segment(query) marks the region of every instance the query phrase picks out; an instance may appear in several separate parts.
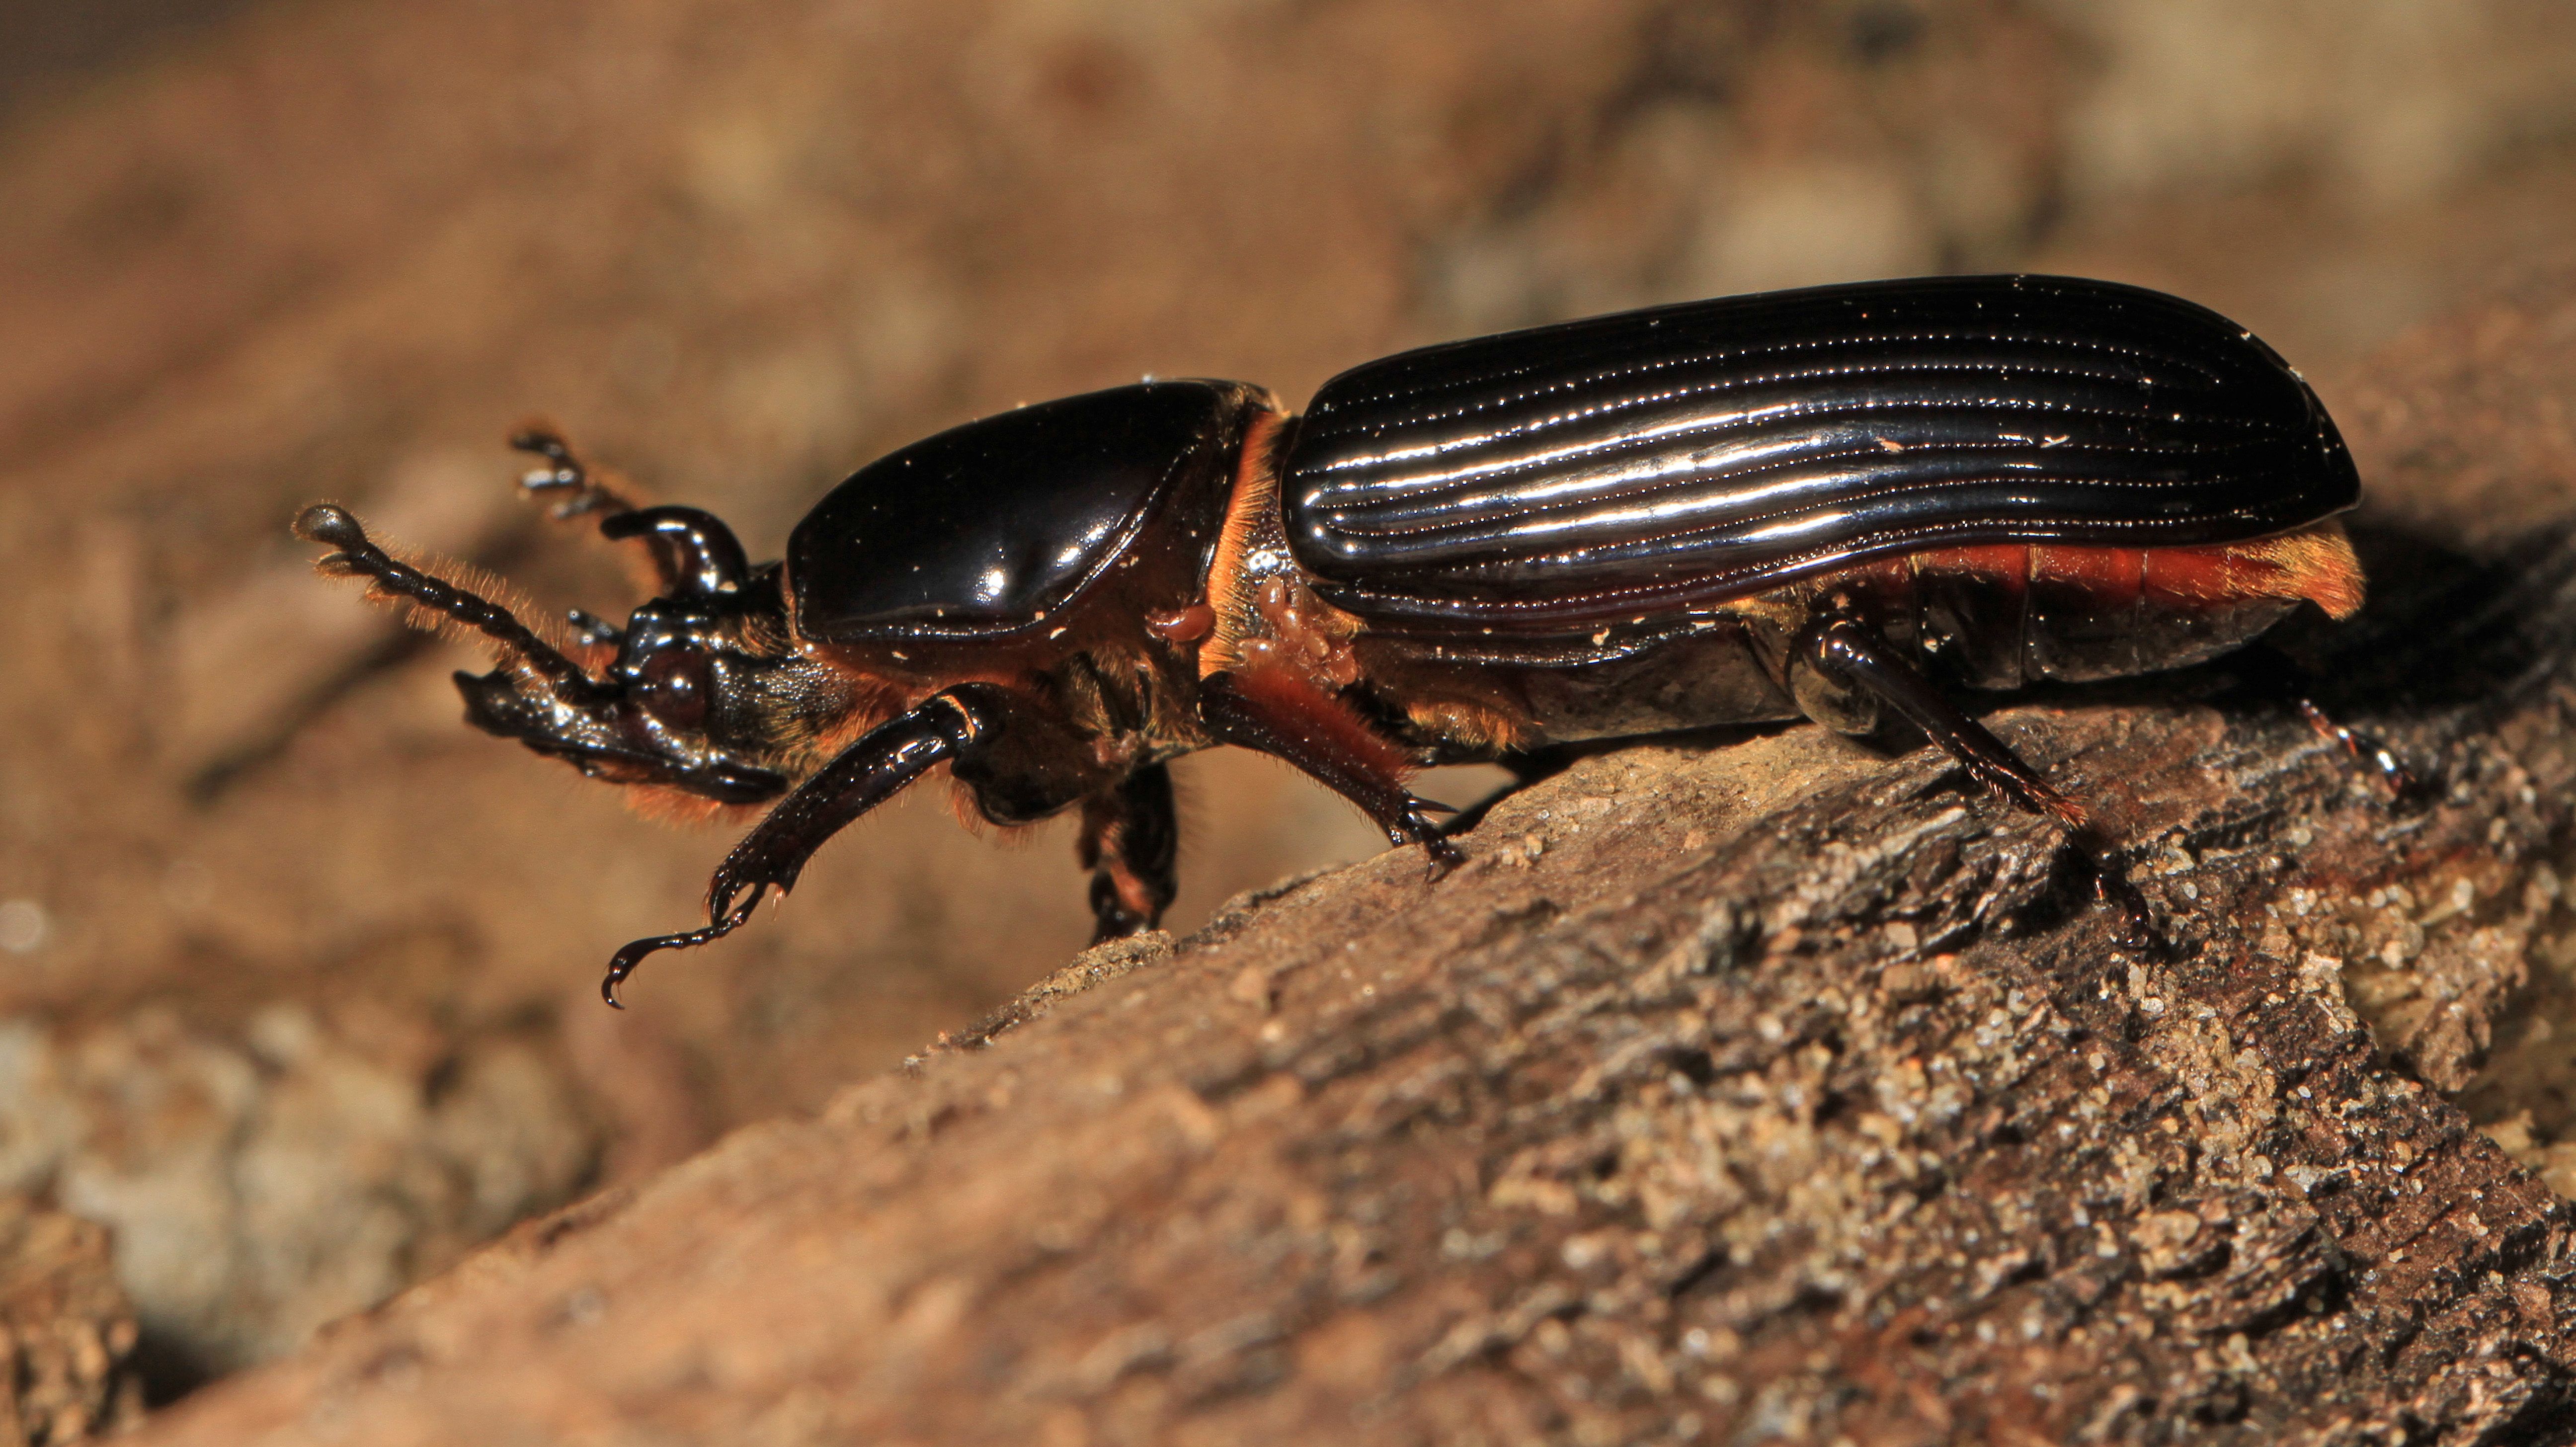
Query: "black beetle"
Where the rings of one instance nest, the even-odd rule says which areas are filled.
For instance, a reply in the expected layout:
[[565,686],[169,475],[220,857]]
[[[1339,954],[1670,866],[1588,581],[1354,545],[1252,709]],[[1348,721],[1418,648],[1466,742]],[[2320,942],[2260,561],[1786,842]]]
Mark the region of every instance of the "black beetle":
[[1081,853],[1102,938],[1150,927],[1173,896],[1176,832],[1167,760],[1222,743],[1270,752],[1324,783],[1442,868],[1461,857],[1404,781],[1431,763],[1516,759],[1553,744],[1801,715],[1858,734],[1893,709],[2010,802],[2081,827],[2084,812],[1937,691],[1925,669],[1979,690],[2194,664],[2248,641],[2305,602],[2341,619],[2360,606],[2363,579],[2335,515],[2358,500],[2356,469],[2318,398],[2278,356],[2234,322],[2172,296],[2097,281],[2017,275],[1869,283],[1668,306],[1412,351],[1341,373],[1297,417],[1259,388],[1231,381],[1151,381],[1010,410],[912,444],[853,473],[794,528],[783,561],[753,568],[723,522],[694,508],[631,506],[545,431],[514,439],[549,462],[525,483],[651,549],[663,588],[619,630],[580,612],[554,641],[463,587],[386,555],[340,507],[307,508],[297,534],[335,549],[320,566],[485,633],[501,654],[495,672],[457,675],[471,723],[611,781],[729,806],[778,801],[714,872],[706,928],[629,943],[609,967],[607,998],[647,953],[726,935],[841,827],[942,763],[985,818],[1009,826],[1082,807]]

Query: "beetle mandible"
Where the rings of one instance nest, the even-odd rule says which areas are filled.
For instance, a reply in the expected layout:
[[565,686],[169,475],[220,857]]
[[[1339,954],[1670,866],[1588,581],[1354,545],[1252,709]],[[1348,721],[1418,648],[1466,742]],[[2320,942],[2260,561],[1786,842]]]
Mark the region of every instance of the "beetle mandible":
[[777,801],[713,873],[706,926],[618,950],[602,987],[609,1001],[645,955],[727,935],[839,829],[943,763],[985,819],[1014,826],[1075,808],[1100,939],[1151,927],[1174,895],[1176,834],[1168,761],[1222,743],[1268,752],[1330,787],[1442,870],[1462,857],[1405,781],[1428,764],[1519,758],[1548,745],[1801,715],[1850,734],[1902,715],[2010,804],[2081,827],[2085,812],[1943,694],[1928,675],[1979,690],[2196,664],[2249,641],[2304,603],[2340,620],[2361,605],[2362,575],[2335,515],[2358,501],[2355,466],[2315,393],[2251,332],[2180,298],[2094,280],[2008,275],[1868,283],[1673,305],[1415,350],[1342,372],[1296,416],[1260,387],[1222,380],[1155,380],[1009,410],[909,445],[854,472],[796,525],[781,561],[755,567],[722,521],[693,507],[632,505],[543,430],[513,440],[546,461],[523,485],[650,551],[662,588],[619,629],[580,611],[548,635],[435,571],[390,557],[344,508],[316,503],[295,524],[331,574],[369,579],[371,594],[480,631],[499,656],[492,673],[455,675],[470,723],[605,780],[715,808]]

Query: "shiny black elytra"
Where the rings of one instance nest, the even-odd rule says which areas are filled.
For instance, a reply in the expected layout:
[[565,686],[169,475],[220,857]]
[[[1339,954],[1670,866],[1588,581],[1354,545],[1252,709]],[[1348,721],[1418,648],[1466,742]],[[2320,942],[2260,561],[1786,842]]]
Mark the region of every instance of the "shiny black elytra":
[[1853,734],[1902,715],[2003,798],[2083,831],[2084,812],[1950,701],[1932,678],[1980,690],[2183,666],[2244,643],[2305,602],[2341,618],[2360,605],[2362,577],[2334,516],[2358,499],[2354,465],[2314,393],[2249,332],[2198,306],[2137,288],[2055,277],[1973,277],[1864,284],[1663,307],[1409,352],[1342,373],[1294,417],[1258,387],[1229,381],[1151,381],[1008,411],[912,444],[853,473],[793,530],[782,562],[754,567],[721,521],[690,507],[634,507],[544,430],[514,440],[547,460],[525,485],[651,551],[662,590],[620,629],[580,612],[551,640],[485,599],[380,550],[346,510],[318,503],[297,520],[298,535],[333,548],[321,568],[482,632],[500,657],[493,673],[457,675],[471,723],[607,780],[712,809],[777,801],[714,873],[707,926],[620,949],[603,987],[608,999],[647,953],[726,935],[840,828],[943,763],[983,817],[1009,826],[1075,808],[1101,938],[1150,927],[1173,896],[1176,837],[1167,761],[1221,743],[1273,753],[1334,789],[1443,868],[1462,857],[1404,780],[1431,763],[1503,760],[1573,741],[1801,715]]

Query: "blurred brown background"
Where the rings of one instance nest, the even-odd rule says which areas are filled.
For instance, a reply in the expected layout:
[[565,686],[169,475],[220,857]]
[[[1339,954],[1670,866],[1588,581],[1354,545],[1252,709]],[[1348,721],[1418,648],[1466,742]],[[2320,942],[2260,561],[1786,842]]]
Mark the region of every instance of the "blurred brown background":
[[[284,537],[298,504],[340,498],[394,535],[501,569],[549,607],[631,603],[615,559],[516,504],[504,432],[541,412],[657,494],[722,512],[762,554],[839,475],[887,447],[1000,407],[1159,373],[1241,376],[1298,399],[1338,368],[1411,344],[1662,300],[1883,275],[2029,267],[2171,288],[2244,320],[2321,385],[2408,324],[2560,248],[2576,210],[2576,11],[2538,0],[671,0],[360,5],[344,0],[120,0],[0,12],[0,913],[0,1187],[108,1225],[161,1395],[288,1348],[527,1214],[676,1159],[727,1127],[814,1105],[1059,965],[1088,932],[1066,830],[1000,842],[958,830],[938,789],[919,791],[825,852],[790,906],[715,949],[655,961],[617,1017],[593,993],[609,948],[687,921],[728,836],[647,825],[567,769],[463,729],[446,674],[473,654],[400,640]],[[1257,759],[1187,763],[1184,930],[1228,894],[1377,847],[1337,803]]]

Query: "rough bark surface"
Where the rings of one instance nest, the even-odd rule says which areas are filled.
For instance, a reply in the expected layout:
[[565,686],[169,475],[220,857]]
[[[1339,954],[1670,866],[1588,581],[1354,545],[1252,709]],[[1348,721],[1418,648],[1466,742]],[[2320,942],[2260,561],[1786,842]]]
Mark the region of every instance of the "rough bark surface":
[[[2283,707],[2233,691],[2225,669],[2023,699],[1990,721],[2100,814],[2165,923],[2160,951],[2125,948],[2050,828],[1995,807],[1927,751],[1888,758],[1808,728],[1610,751],[1498,805],[1465,840],[1472,863],[1438,885],[1404,852],[1247,898],[1198,935],[1095,950],[1007,1014],[807,1118],[747,1129],[664,1176],[547,1221],[288,1361],[217,1386],[161,1422],[160,1442],[1635,1442],[2559,1442],[2576,1440],[2576,1214],[2451,1103],[2569,922],[2559,894],[2576,766],[2576,492],[2576,287],[2540,285],[2402,350],[2348,418],[2377,501],[2357,530],[2379,590],[2363,621],[2308,637],[2330,707],[2391,740],[2433,784],[2398,802]],[[640,1007],[691,982],[671,959],[637,983]]]
[[0,1197],[0,1447],[63,1447],[131,1427],[142,1415],[142,1396],[133,1357],[139,1335],[133,1309],[112,1275],[109,1232],[93,1223],[14,1195]]
[[[2061,271],[2159,286],[2225,311],[2326,382],[2403,326],[2478,293],[2494,267],[2576,235],[2576,7],[2544,0],[2051,0],[763,0],[88,0],[0,6],[0,1184],[109,1227],[156,1402],[300,1347],[316,1325],[380,1303],[526,1214],[659,1172],[736,1126],[822,1105],[1060,965],[1092,928],[1066,819],[1012,851],[957,829],[936,789],[874,816],[804,877],[796,907],[696,959],[634,1016],[597,1008],[594,970],[619,941],[679,924],[734,835],[640,825],[608,787],[460,725],[449,669],[488,667],[477,648],[389,643],[390,615],[316,582],[285,524],[309,501],[336,497],[394,540],[497,570],[540,606],[623,614],[639,597],[620,559],[513,498],[506,431],[541,412],[652,496],[722,514],[760,557],[852,466],[975,415],[1155,374],[1246,377],[1298,401],[1336,370],[1401,347],[1665,300],[1946,268]],[[1279,768],[1226,750],[1183,761],[1179,783],[1199,798],[1175,921],[1193,928],[1236,891],[1376,847],[1365,822]],[[2576,1080],[2513,1145],[2576,1188]],[[2411,968],[2375,981],[2372,1011],[2430,1012]],[[22,90],[78,34],[97,67]]]

